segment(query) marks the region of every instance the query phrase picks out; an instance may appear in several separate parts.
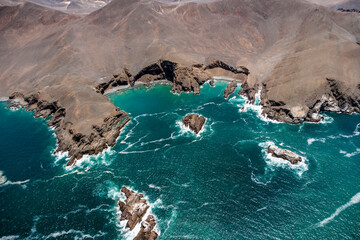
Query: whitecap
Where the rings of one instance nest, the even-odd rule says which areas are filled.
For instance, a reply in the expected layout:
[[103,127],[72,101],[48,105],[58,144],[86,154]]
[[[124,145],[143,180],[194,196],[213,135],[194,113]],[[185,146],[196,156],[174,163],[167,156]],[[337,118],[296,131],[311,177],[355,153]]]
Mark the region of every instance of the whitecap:
[[149,184],[148,187],[151,188],[159,190],[161,190],[161,187],[157,186],[153,184]]
[[317,138],[319,139],[315,138],[309,138],[307,141],[308,145],[310,145],[315,142],[318,141],[324,143],[325,143],[326,139],[324,138]]
[[346,155],[344,156],[350,158],[359,154],[360,154],[360,148],[357,148],[355,152],[349,153],[345,151],[341,150],[340,149],[339,153]]
[[7,235],[9,236],[4,236],[0,237],[0,240],[12,240],[17,239],[21,236],[17,235]]
[[360,202],[360,192],[359,192],[350,199],[350,201],[336,209],[336,211],[329,217],[323,220],[319,223],[318,222],[318,227],[322,227],[326,225],[326,224],[332,220],[337,216],[343,211],[347,209],[349,207]]

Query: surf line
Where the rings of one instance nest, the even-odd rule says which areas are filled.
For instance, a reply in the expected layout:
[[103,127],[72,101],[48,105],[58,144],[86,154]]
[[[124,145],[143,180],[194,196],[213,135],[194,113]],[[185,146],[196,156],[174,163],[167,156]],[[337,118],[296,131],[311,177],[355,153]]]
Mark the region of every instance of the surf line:
[[318,222],[318,227],[322,227],[324,226],[333,219],[337,216],[343,211],[347,209],[349,207],[360,202],[360,192],[359,192],[351,198],[349,202],[343,205],[336,209],[336,211],[329,217],[325,219],[319,223]]

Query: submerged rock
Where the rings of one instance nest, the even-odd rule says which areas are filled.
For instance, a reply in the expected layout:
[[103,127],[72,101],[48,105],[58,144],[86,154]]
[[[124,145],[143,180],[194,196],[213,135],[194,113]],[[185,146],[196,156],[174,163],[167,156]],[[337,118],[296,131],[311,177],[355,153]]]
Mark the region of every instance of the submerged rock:
[[183,119],[182,121],[185,126],[190,128],[190,130],[191,130],[197,134],[200,132],[204,124],[205,124],[206,118],[200,115],[196,114],[187,114]]
[[237,81],[235,80],[232,81],[232,82],[228,84],[228,85],[224,91],[224,98],[228,98],[236,89],[237,85]]
[[133,231],[137,223],[141,222],[141,229],[133,240],[154,240],[158,238],[158,234],[153,230],[156,224],[155,216],[149,215],[146,220],[142,221],[142,220],[150,206],[147,201],[143,198],[143,194],[133,191],[125,187],[122,187],[121,191],[125,194],[126,198],[125,202],[120,201],[120,199],[118,203],[121,211],[121,216],[120,221],[128,220],[127,221],[126,227]]
[[274,157],[280,158],[288,161],[292,164],[296,164],[302,161],[302,158],[298,155],[289,150],[285,149],[282,149],[274,145],[269,145],[268,148],[268,153],[269,153]]

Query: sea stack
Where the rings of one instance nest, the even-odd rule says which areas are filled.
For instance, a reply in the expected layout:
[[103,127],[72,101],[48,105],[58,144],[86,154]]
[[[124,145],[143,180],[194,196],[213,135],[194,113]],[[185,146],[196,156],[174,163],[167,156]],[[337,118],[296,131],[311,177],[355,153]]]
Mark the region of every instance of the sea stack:
[[205,124],[206,118],[200,115],[196,114],[187,114],[182,120],[182,121],[185,126],[190,128],[190,130],[191,130],[197,134],[200,132],[204,124]]
[[286,149],[282,149],[274,145],[269,145],[268,148],[268,153],[269,153],[274,157],[280,158],[290,162],[292,164],[296,164],[302,161],[302,158],[298,155],[291,151]]
[[125,202],[120,201],[118,202],[121,212],[121,216],[120,221],[128,220],[127,221],[126,227],[133,230],[138,223],[141,222],[141,229],[133,240],[154,240],[158,238],[158,234],[153,230],[156,224],[155,216],[149,215],[146,220],[142,221],[142,220],[150,206],[147,201],[143,198],[143,194],[133,191],[125,187],[122,187],[121,192],[125,194],[126,198]]
[[237,81],[235,80],[232,81],[232,82],[228,84],[228,85],[224,91],[224,98],[227,99],[236,89],[237,85]]

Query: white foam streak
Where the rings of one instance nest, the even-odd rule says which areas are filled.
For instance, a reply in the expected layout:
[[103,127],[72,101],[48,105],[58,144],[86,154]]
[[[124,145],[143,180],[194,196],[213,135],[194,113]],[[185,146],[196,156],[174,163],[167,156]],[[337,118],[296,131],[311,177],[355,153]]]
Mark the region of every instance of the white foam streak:
[[351,198],[349,202],[343,205],[336,209],[336,211],[329,217],[325,219],[318,224],[318,227],[322,227],[324,226],[332,220],[337,216],[343,211],[347,209],[349,207],[360,202],[360,192],[359,192]]
[[311,144],[317,141],[320,142],[325,143],[326,139],[324,138],[318,138],[320,139],[313,138],[309,138],[307,141],[308,145],[312,145]]
[[[27,183],[31,180],[28,179],[23,181],[17,181],[13,182],[7,179],[8,178],[4,175],[3,171],[0,170],[0,187],[11,185],[22,185]],[[24,185],[23,187],[25,187]]]

